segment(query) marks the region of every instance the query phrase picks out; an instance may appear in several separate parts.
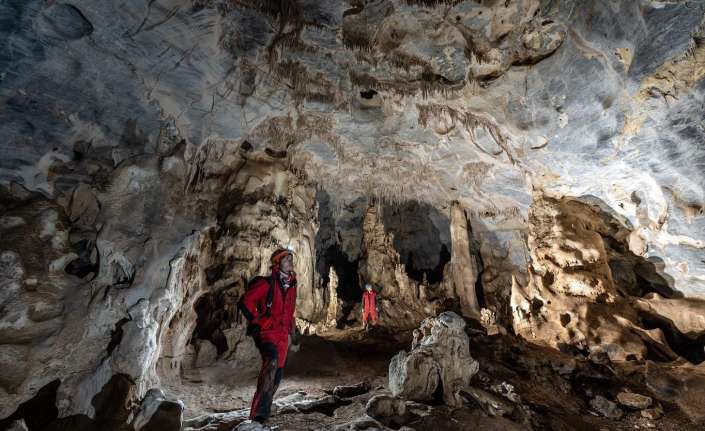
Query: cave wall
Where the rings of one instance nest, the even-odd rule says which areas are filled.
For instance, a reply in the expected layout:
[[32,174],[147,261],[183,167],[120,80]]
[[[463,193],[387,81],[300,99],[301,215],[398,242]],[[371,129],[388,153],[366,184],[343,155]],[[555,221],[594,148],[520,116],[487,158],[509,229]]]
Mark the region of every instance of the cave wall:
[[[698,324],[691,320],[702,311],[702,300],[682,298],[682,293],[672,289],[673,280],[663,273],[658,261],[633,252],[634,238],[638,233],[630,229],[628,221],[621,219],[599,200],[582,201],[572,198],[558,198],[537,193],[529,218],[528,248],[531,258],[528,284],[512,283],[511,304],[514,331],[527,339],[567,351],[578,351],[587,356],[599,359],[601,355],[615,361],[650,359],[667,362],[683,355],[692,362],[699,363],[704,359],[687,350],[703,351]],[[667,304],[680,304],[689,324],[679,327],[673,323],[676,318]]]

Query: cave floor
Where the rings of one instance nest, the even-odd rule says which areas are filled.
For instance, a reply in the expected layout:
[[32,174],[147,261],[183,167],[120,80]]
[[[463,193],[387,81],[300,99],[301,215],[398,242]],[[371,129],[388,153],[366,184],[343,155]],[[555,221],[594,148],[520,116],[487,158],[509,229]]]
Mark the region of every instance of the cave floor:
[[[320,336],[303,336],[298,351],[290,350],[284,372],[284,376],[275,398],[284,397],[303,390],[311,396],[325,395],[324,391],[339,385],[352,385],[363,381],[369,383],[372,388],[386,386],[388,366],[391,357],[403,348],[408,348],[410,343],[408,334],[393,337],[381,331],[366,332],[359,326],[324,333]],[[254,372],[241,373],[221,364],[209,369],[200,371],[178,382],[164,382],[165,389],[185,403],[184,419],[188,419],[205,414],[223,412],[248,408],[255,390],[257,376]]]
[[[463,407],[453,409],[439,404],[424,406],[422,415],[405,424],[416,430],[465,430],[475,428],[485,430],[623,430],[646,429],[677,431],[705,429],[692,423],[676,406],[661,401],[665,416],[655,420],[643,418],[639,411],[622,407],[625,416],[620,420],[611,420],[597,414],[589,405],[589,400],[596,394],[603,394],[612,399],[623,387],[644,394],[649,394],[638,376],[643,373],[644,364],[629,364],[623,367],[597,364],[569,354],[533,345],[511,336],[488,336],[471,333],[471,353],[480,363],[480,371],[473,379],[473,386],[490,392],[492,386],[505,382],[513,386],[521,401],[513,413],[499,417],[488,412],[486,406],[471,402]],[[365,404],[375,394],[387,394],[388,366],[391,357],[401,349],[409,349],[410,333],[395,337],[381,330],[366,333],[358,327],[303,338],[299,351],[290,353],[282,383],[276,397],[281,398],[303,391],[310,396],[322,396],[337,385],[351,385],[364,381],[369,383],[372,389],[366,393],[349,399],[347,403],[328,412],[289,413],[273,416],[267,424],[277,430],[327,430],[365,416]],[[255,389],[256,376],[230,376],[222,374],[220,380],[209,378],[209,382],[185,381],[168,389],[186,403],[185,420],[201,415],[248,408]],[[391,428],[398,429],[402,424],[390,424]]]

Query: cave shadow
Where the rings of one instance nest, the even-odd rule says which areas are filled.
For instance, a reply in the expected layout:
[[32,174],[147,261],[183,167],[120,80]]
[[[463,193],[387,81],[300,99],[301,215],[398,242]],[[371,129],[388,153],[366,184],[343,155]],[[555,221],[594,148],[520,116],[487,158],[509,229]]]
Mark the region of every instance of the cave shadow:
[[93,419],[83,414],[77,414],[60,418],[58,416],[59,412],[56,406],[57,393],[62,381],[57,379],[40,388],[32,398],[21,404],[12,415],[0,421],[0,430],[9,429],[14,421],[21,419],[25,421],[28,431],[89,431],[100,430],[129,431],[134,429],[129,423],[130,413],[130,402],[134,399],[135,383],[132,378],[124,374],[114,374],[110,379],[92,399],[91,404],[95,411]]
[[[615,287],[624,300],[616,302],[615,306],[627,306],[632,298],[643,298],[655,293],[668,300],[675,299],[701,303],[702,301],[691,298],[686,299],[683,293],[674,288],[675,280],[664,271],[665,263],[661,258],[655,256],[647,257],[637,255],[629,249],[624,230],[631,232],[633,228],[629,221],[619,215],[603,201],[593,195],[569,199],[570,202],[583,205],[586,211],[591,211],[609,229],[605,232],[597,231],[604,243],[608,263]],[[629,328],[622,325],[608,313],[612,305],[604,303],[606,298],[598,297],[595,303],[588,303],[585,321],[590,322],[593,316],[597,319],[606,318],[617,327],[623,327],[622,331],[613,343],[619,345],[629,344],[628,333],[635,335],[641,339],[646,349],[645,359],[661,362],[670,362],[674,360],[673,353],[694,364],[699,364],[705,361],[705,333],[685,334],[679,330],[672,320],[653,311],[638,310],[636,325],[646,330],[660,329],[665,339],[665,346],[651,339],[637,329]],[[626,357],[627,361],[638,359],[633,354]],[[584,351],[579,351],[584,355],[589,354]],[[614,313],[619,312],[617,307]]]
[[[318,212],[319,228],[314,241],[316,273],[321,277],[316,284],[317,288],[324,289],[328,286],[330,269],[333,268],[338,277],[337,294],[338,298],[342,304],[342,316],[338,318],[337,327],[341,329],[349,320],[349,316],[357,303],[361,302],[362,294],[358,272],[359,258],[352,258],[343,250],[341,234],[336,223],[336,218],[330,195],[324,189],[318,189],[316,195],[316,199],[318,203]],[[353,209],[352,222],[359,231],[361,236],[364,211],[357,213],[355,208],[365,208],[363,204],[365,198],[359,198],[349,207]]]
[[381,217],[386,233],[393,233],[393,243],[395,250],[399,253],[401,262],[405,265],[407,276],[420,283],[425,278],[429,285],[435,285],[443,282],[443,272],[446,264],[450,262],[451,256],[450,222],[449,217],[428,203],[415,200],[409,200],[396,205],[386,204],[381,205]]
[[203,294],[194,304],[194,309],[197,315],[196,324],[190,342],[197,348],[197,340],[209,340],[215,347],[219,356],[228,351],[229,347],[225,336],[223,332],[224,329],[234,326],[236,317],[235,313],[230,312],[226,304],[225,292],[212,291]]
[[302,336],[299,351],[288,355],[285,371],[285,377],[303,376],[310,377],[340,375],[341,371],[349,368],[362,369],[369,367],[379,375],[384,375],[388,368],[389,360],[401,350],[410,348],[410,336],[400,338],[386,333],[381,332],[374,335],[367,334],[358,340],[352,339],[336,340],[315,335]]
[[[619,256],[619,259],[610,258],[608,262],[613,275],[617,274],[618,278],[621,272],[627,270],[626,279],[620,278],[620,287],[628,290],[624,292],[631,296],[644,296],[653,291],[666,298],[683,298],[684,294],[674,288],[675,282],[674,278],[665,272],[665,262],[660,257],[652,256],[646,258],[632,253],[624,240],[621,241],[615,237],[621,228],[631,232],[634,228],[630,221],[619,214],[600,198],[592,195],[585,195],[569,200],[584,205],[598,216],[609,229],[606,233],[599,232],[606,246],[609,257]],[[621,263],[628,263],[626,268]],[[635,280],[630,280],[632,273]],[[625,285],[625,281],[630,285]]]
[[[444,271],[451,258],[450,224],[449,217],[428,203],[412,200],[396,205],[378,203],[380,221],[384,225],[385,233],[393,235],[393,246],[405,267],[407,276],[416,283],[426,282],[429,287],[429,295],[436,298],[439,294],[436,290],[443,280]],[[363,290],[361,286],[364,281],[359,278],[359,258],[349,256],[344,248],[351,246],[341,235],[350,235],[361,240],[365,213],[371,202],[366,197],[359,197],[344,209],[343,215],[335,214],[331,197],[324,189],[319,189],[317,193],[319,228],[315,239],[316,271],[320,278],[315,284],[321,289],[329,284],[329,270],[333,267],[338,277],[337,294],[342,306],[342,315],[336,324],[339,329],[353,322],[350,317],[351,313],[361,301]]]

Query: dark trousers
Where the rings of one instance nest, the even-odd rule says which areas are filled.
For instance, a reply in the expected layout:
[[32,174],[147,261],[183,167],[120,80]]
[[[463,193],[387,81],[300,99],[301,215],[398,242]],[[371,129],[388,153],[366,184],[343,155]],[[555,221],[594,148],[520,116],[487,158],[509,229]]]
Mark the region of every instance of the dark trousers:
[[258,421],[263,421],[268,419],[271,413],[271,407],[274,395],[277,390],[283,375],[283,367],[279,367],[279,353],[275,344],[265,341],[257,340],[256,344],[260,352],[262,359],[262,364],[257,383],[257,388],[252,403],[250,413],[250,419]]

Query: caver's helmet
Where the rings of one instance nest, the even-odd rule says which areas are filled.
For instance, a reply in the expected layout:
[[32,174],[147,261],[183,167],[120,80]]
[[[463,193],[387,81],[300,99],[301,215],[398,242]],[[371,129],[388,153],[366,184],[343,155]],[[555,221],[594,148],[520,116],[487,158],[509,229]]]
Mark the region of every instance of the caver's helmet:
[[270,258],[270,259],[272,266],[278,268],[282,259],[286,256],[289,255],[293,255],[292,251],[288,250],[290,249],[279,248],[274,252],[272,254]]
[[370,290],[372,290],[372,285],[370,283],[366,283],[365,285],[365,289],[369,291]]

